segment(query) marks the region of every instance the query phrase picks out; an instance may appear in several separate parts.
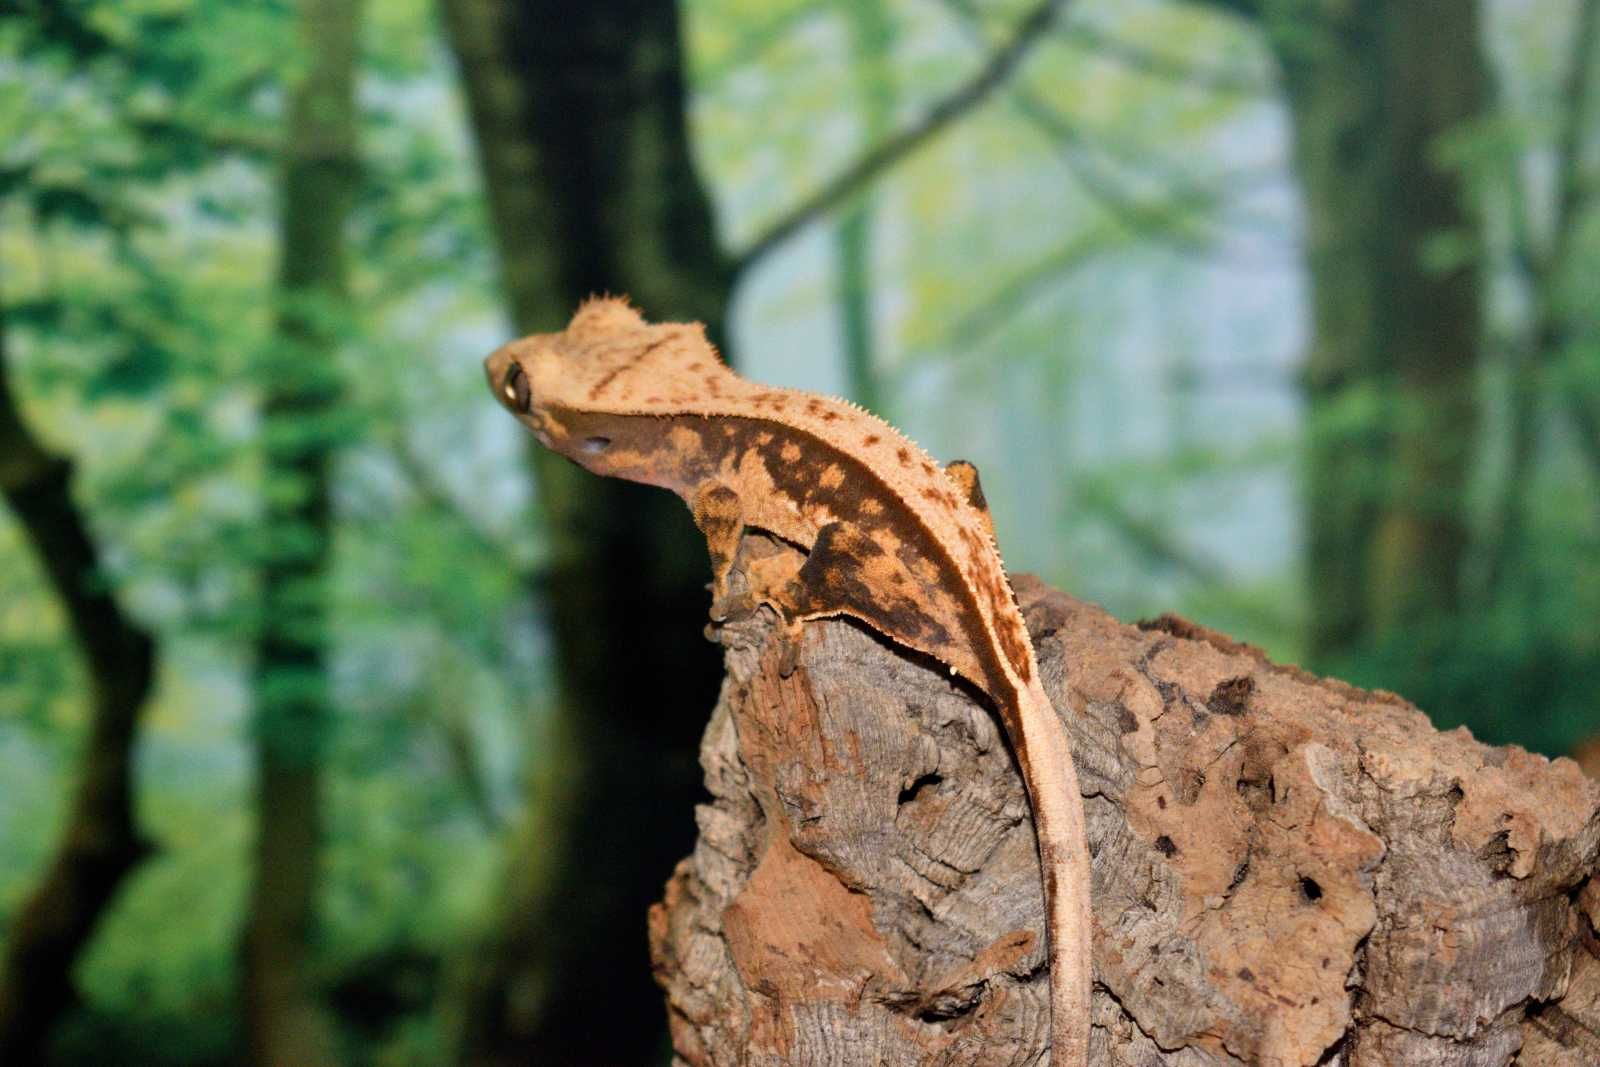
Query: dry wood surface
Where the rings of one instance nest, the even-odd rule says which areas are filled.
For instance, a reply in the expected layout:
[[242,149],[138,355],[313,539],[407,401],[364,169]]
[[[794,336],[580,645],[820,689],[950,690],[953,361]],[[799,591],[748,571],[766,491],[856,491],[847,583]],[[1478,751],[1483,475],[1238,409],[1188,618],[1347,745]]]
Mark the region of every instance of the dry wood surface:
[[[1097,1067],[1222,1064],[1463,1067],[1600,1065],[1600,883],[1590,881],[1600,848],[1600,788],[1573,763],[1477,743],[1464,729],[1440,733],[1407,701],[1271,663],[1259,651],[1172,616],[1128,626],[1093,606],[1023,577],[1017,586],[1048,689],[1071,729],[1094,857],[1096,980],[1091,1061]],[[651,947],[680,1065],[986,1065],[1047,1063],[1048,1006],[1041,888],[1026,796],[997,723],[976,692],[941,669],[844,620],[809,624],[797,672],[782,678],[765,616],[722,628],[728,675],[701,749],[710,800],[696,810],[700,837],[650,916]]]

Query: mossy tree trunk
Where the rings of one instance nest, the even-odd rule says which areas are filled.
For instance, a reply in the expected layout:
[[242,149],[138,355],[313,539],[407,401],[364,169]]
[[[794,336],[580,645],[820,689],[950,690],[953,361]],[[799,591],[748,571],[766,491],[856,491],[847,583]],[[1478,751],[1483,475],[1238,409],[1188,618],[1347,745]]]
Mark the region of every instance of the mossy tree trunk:
[[336,349],[346,284],[345,229],[357,184],[354,87],[360,0],[300,0],[298,29],[303,65],[290,89],[281,200],[277,338],[270,352],[263,405],[265,507],[254,686],[258,824],[251,886],[241,945],[242,1003],[248,1059],[258,1067],[310,1067],[335,1061],[331,1035],[308,979],[308,943],[314,920],[322,824],[321,759],[330,719],[328,573],[331,553],[330,470],[338,438],[332,425],[340,392]]
[[[664,1026],[659,992],[650,981],[644,912],[693,836],[692,808],[700,793],[696,746],[720,676],[715,651],[701,636],[708,602],[705,549],[681,503],[669,494],[590,476],[534,445],[528,448],[550,544],[544,588],[559,678],[549,742],[536,751],[531,804],[510,850],[498,916],[486,945],[472,956],[463,991],[461,1059],[470,1064],[642,1063],[661,1050]],[[709,202],[690,159],[678,5],[670,0],[574,5],[552,0],[445,0],[445,26],[461,67],[487,190],[505,287],[518,332],[560,329],[583,298],[601,292],[626,292],[655,320],[696,319],[721,341],[732,272],[716,244]]]

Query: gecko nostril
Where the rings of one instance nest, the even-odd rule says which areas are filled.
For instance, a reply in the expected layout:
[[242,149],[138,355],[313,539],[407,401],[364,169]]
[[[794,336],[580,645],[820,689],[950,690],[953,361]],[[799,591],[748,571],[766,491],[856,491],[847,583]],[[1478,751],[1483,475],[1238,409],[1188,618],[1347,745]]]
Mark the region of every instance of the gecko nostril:
[[593,454],[597,454],[603,452],[610,446],[611,442],[609,438],[601,436],[594,436],[586,439],[583,444],[583,448],[586,453]]

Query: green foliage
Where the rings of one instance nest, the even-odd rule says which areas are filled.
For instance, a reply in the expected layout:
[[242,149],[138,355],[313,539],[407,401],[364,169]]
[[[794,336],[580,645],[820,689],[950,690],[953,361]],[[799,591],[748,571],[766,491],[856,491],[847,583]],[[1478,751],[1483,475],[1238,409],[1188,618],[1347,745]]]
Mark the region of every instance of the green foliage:
[[[45,6],[0,17],[0,301],[14,387],[42,435],[78,460],[78,489],[126,602],[161,639],[163,677],[141,741],[140,811],[158,851],[122,893],[79,972],[88,1003],[58,1040],[60,1062],[115,1062],[112,1048],[139,1064],[235,1061],[235,958],[252,824],[245,650],[259,623],[255,575],[262,560],[296,549],[293,531],[263,534],[263,502],[304,492],[294,478],[263,479],[263,451],[330,443],[338,450],[333,615],[337,723],[325,743],[332,793],[318,974],[359,1035],[353,1063],[440,1062],[442,1037],[428,1019],[441,966],[485,907],[498,820],[510,800],[530,673],[526,646],[507,652],[529,630],[526,575],[540,560],[537,540],[512,541],[527,496],[520,472],[492,462],[474,427],[490,406],[473,363],[494,332],[493,271],[461,116],[443,65],[429,4],[380,5],[365,39],[372,104],[362,119],[363,186],[354,227],[353,312],[318,300],[275,302],[274,193],[283,80],[292,62],[291,11],[282,3],[114,2]],[[49,852],[83,720],[82,677],[75,650],[9,516],[0,526],[0,942],[13,907]],[[262,384],[291,380],[312,387],[351,383],[330,414],[261,428]],[[428,959],[428,981],[385,1009],[371,999],[370,961],[398,956]],[[331,353],[276,341],[273,322],[287,313],[337,341]],[[303,685],[291,672],[268,681],[279,692]],[[473,497],[482,484],[497,503],[482,509]]]

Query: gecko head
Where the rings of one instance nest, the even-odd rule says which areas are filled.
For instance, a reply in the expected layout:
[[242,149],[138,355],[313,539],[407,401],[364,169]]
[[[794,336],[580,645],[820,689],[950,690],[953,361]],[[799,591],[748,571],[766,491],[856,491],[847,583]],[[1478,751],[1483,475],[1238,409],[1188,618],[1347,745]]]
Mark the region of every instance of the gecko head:
[[484,362],[486,376],[491,391],[502,405],[529,428],[545,445],[554,447],[551,433],[554,423],[548,414],[549,390],[535,390],[535,381],[551,379],[558,359],[552,342],[560,335],[540,334],[526,337],[504,345],[489,355]]
[[602,438],[580,435],[572,425],[578,416],[615,410],[628,404],[634,384],[624,371],[638,361],[641,353],[675,336],[684,327],[673,325],[651,326],[623,299],[603,298],[586,301],[563,332],[531,335],[501,347],[484,361],[489,385],[496,398],[546,446],[590,467]]

